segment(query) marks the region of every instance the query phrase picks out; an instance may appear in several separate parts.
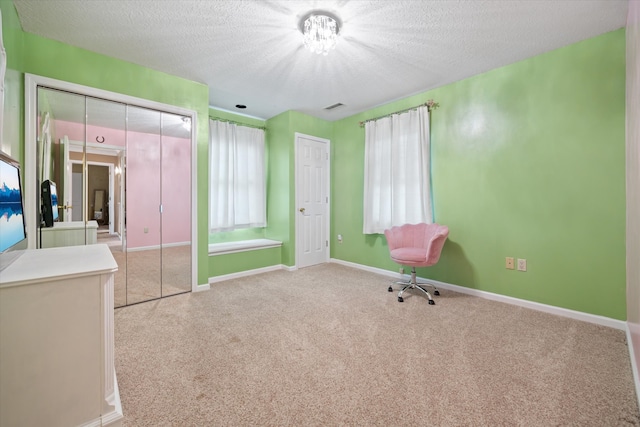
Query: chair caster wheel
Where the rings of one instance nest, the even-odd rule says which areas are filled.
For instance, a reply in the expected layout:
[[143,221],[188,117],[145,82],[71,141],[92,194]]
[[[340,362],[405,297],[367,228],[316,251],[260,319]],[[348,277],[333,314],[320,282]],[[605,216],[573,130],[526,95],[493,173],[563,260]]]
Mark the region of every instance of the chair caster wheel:
[[388,287],[388,292],[393,292],[393,290],[391,286]]
[[404,301],[402,297],[398,297],[398,302],[403,302]]
[[430,300],[427,302],[431,305],[435,305],[435,301],[434,300]]
[[440,294],[438,290],[435,290],[434,293],[434,295],[439,296]]

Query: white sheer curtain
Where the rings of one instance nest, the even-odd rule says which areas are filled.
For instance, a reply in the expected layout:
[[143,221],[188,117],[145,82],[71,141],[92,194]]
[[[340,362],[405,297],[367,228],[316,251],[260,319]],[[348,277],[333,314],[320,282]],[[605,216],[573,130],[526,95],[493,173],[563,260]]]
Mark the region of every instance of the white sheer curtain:
[[420,107],[414,110],[365,123],[364,212],[363,234],[381,234],[390,227],[407,223],[432,222],[430,186],[430,159],[429,114],[427,107]]
[[209,167],[210,183],[210,194],[209,225],[212,232],[251,227],[266,227],[266,193],[264,133],[263,129],[258,129],[210,119],[210,139],[209,143],[210,159]]

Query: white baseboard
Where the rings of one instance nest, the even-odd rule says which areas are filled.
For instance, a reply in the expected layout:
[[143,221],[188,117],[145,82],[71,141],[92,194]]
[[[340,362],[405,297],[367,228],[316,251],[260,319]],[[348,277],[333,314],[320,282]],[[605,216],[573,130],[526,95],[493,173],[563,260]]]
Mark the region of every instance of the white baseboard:
[[[632,337],[631,329],[636,328],[631,322],[627,322],[626,335],[627,341],[627,345],[629,349],[629,353],[631,362],[634,379],[636,390],[636,394],[638,401],[638,405],[640,408],[640,366],[637,365],[636,361],[636,357],[633,344]],[[640,324],[636,327],[640,328]]]
[[197,292],[206,291],[210,289],[210,287],[209,283],[205,283],[207,284],[198,284],[194,286],[192,286],[192,292]]
[[[600,325],[622,330],[627,330],[626,322],[619,320],[549,305],[520,299],[484,291],[419,277],[421,281],[433,284],[442,289],[446,289],[482,298],[506,303],[544,312]],[[336,259],[331,259],[331,262],[395,278],[399,278],[399,273]],[[408,281],[409,275],[403,275]]]
[[292,271],[296,270],[296,267],[291,267],[281,264],[275,265],[261,268],[243,271],[209,278],[208,282],[211,284],[238,278],[245,277],[268,272],[272,271],[281,270]]
[[126,250],[128,252],[145,251],[148,250],[153,250],[170,247],[186,246],[191,244],[190,240],[185,242],[165,243],[161,245],[144,246],[136,247],[127,247]]

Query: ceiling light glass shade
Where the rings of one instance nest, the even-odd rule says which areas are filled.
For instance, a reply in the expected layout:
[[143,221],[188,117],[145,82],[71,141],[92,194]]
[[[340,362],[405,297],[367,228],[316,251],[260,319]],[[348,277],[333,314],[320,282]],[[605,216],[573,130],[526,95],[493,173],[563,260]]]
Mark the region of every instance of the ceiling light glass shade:
[[330,50],[335,48],[337,38],[339,30],[339,25],[337,21],[334,17],[324,14],[312,14],[303,21],[302,30],[304,38],[304,45],[316,54],[322,54],[326,56]]

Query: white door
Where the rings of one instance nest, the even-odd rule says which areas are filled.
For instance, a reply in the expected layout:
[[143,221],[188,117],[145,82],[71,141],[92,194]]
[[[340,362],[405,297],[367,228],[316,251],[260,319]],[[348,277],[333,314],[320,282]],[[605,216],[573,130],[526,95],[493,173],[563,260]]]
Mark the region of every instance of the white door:
[[296,133],[296,168],[296,266],[300,268],[327,262],[329,257],[328,233],[329,225],[329,140]]

